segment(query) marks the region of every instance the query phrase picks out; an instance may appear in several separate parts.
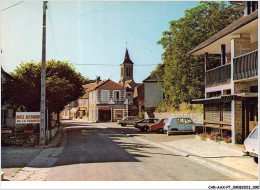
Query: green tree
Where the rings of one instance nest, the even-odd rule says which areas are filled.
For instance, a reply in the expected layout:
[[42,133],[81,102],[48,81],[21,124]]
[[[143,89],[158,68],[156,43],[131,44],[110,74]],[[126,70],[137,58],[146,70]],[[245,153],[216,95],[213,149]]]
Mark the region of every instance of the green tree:
[[[46,63],[46,100],[48,100],[48,109],[49,113],[55,112],[59,115],[60,111],[62,111],[67,104],[78,99],[78,98],[84,94],[84,91],[82,86],[88,79],[84,78],[80,73],[75,71],[75,68],[66,61],[57,61],[53,59]],[[41,81],[41,62],[37,63],[38,62],[30,61],[32,62],[22,63],[17,68],[14,73],[10,73],[13,79],[6,82],[3,86],[2,97],[3,95],[3,100],[8,102],[12,108],[16,110],[19,109],[23,111],[40,111],[40,103]]]
[[163,32],[163,37],[157,43],[163,46],[164,52],[162,56],[163,65],[159,65],[151,74],[162,76],[163,81],[162,86],[165,97],[163,105],[171,105],[177,109],[178,109],[180,102],[189,102],[193,99],[202,98],[204,94],[204,57],[194,57],[187,54],[190,50],[206,40],[241,16],[243,12],[243,6],[234,4],[227,4],[224,2],[209,2],[202,2],[197,6],[191,9],[185,11],[185,17],[171,21],[169,31]]

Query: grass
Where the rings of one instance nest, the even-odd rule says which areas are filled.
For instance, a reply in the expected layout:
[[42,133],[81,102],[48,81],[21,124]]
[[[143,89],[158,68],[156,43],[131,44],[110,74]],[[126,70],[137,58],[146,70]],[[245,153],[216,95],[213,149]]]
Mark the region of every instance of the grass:
[[170,106],[165,106],[165,109],[163,110],[167,110],[164,112],[171,113],[203,113],[203,105],[201,104],[193,104],[181,103],[178,110],[177,111],[174,107]]

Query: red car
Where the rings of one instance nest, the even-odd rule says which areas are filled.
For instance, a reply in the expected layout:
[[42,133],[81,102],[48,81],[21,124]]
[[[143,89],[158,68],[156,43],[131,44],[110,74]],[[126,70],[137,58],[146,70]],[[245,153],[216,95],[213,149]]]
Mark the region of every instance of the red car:
[[164,125],[166,121],[166,119],[161,119],[159,122],[151,125],[149,125],[150,130],[153,131],[157,131],[159,133],[163,133],[164,131]]

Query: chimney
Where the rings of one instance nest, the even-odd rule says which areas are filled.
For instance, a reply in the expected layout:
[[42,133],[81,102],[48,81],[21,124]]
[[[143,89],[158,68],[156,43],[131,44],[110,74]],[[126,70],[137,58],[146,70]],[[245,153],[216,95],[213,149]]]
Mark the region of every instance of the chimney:
[[98,84],[101,80],[100,81],[100,76],[96,76],[96,84]]

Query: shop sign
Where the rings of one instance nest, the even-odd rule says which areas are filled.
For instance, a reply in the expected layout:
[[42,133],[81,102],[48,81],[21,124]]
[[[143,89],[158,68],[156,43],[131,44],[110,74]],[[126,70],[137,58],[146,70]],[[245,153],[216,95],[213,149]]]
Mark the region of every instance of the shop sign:
[[113,108],[124,108],[124,105],[114,105]]
[[33,124],[40,123],[40,112],[16,112],[16,124]]

